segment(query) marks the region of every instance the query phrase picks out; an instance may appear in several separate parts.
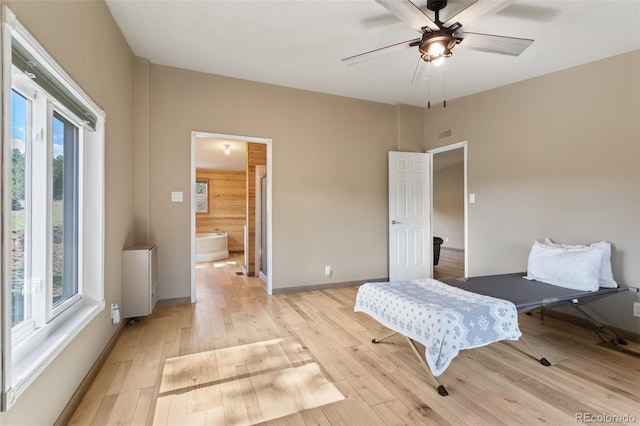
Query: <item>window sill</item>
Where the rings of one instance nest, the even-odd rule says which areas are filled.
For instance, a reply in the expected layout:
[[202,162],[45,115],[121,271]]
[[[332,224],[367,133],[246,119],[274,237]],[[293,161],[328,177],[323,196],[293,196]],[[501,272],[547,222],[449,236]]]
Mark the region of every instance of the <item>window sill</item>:
[[[53,361],[64,349],[105,307],[104,301],[83,304],[69,316],[54,324],[50,324],[44,327],[31,338],[27,338],[14,352],[12,370],[14,374],[11,388],[6,397],[6,408],[10,407],[16,400],[37,378]],[[37,339],[37,345],[33,342]]]

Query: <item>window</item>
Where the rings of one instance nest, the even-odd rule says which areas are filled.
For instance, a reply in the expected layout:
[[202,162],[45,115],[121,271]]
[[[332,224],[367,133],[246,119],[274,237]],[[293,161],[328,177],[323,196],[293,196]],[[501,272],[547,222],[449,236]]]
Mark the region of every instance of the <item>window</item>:
[[11,311],[12,327],[19,326],[30,318],[30,304],[29,295],[25,290],[26,272],[30,269],[26,255],[28,251],[27,246],[29,239],[29,223],[26,214],[30,207],[27,203],[27,182],[25,178],[27,173],[27,131],[29,120],[30,102],[23,96],[12,89],[11,98],[11,134],[12,138],[11,149],[11,211],[10,215],[11,227]]
[[[11,147],[11,288],[12,298],[11,309],[13,342],[19,342],[32,331],[47,323],[82,297],[78,284],[79,187],[80,169],[79,160],[81,125],[57,110],[53,100],[43,93],[41,89],[14,67],[11,74],[15,76],[11,93],[11,126],[12,130]],[[36,297],[40,286],[45,289],[44,297]]]
[[59,308],[79,294],[77,275],[78,243],[78,170],[79,127],[55,112],[53,116],[52,159],[51,180],[53,188],[51,201],[52,205],[52,236],[51,240],[52,276],[52,308]]
[[16,20],[14,15],[5,6],[4,11],[2,50],[12,55],[3,55],[3,79],[3,103],[3,126],[12,130],[3,134],[2,267],[2,318],[11,318],[10,323],[2,323],[2,409],[6,410],[87,324],[104,309],[104,269],[103,265],[104,223],[104,114],[68,76]]

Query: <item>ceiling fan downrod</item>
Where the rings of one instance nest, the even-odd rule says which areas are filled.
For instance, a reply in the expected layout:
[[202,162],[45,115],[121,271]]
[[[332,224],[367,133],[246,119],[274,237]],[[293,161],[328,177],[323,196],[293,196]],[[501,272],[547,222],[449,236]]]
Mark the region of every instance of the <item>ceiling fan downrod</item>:
[[446,7],[447,5],[447,0],[428,0],[427,3],[427,8],[435,13],[435,18],[434,22],[440,27],[442,26],[442,23],[439,18],[439,11]]

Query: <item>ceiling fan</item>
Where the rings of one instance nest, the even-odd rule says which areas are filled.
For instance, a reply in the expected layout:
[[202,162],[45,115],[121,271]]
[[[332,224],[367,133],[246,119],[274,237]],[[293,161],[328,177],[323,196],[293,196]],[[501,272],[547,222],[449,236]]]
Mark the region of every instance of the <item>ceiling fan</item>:
[[447,0],[427,0],[427,8],[436,14],[433,20],[410,0],[374,0],[407,24],[412,28],[422,33],[422,37],[398,43],[342,59],[343,63],[351,65],[389,53],[408,48],[417,46],[420,54],[420,58],[414,80],[423,81],[426,73],[422,71],[425,63],[439,63],[451,55],[454,47],[513,56],[519,56],[534,40],[528,39],[469,32],[463,30],[478,21],[496,13],[512,4],[515,0],[478,0],[443,23],[440,19],[440,11],[447,6]]

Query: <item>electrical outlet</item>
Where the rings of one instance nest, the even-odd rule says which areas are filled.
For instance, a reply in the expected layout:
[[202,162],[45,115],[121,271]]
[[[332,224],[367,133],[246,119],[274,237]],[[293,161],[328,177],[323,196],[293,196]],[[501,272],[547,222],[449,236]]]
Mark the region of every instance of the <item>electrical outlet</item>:
[[325,275],[327,276],[331,276],[332,271],[331,270],[331,266],[325,266]]
[[121,318],[120,317],[120,310],[119,306],[115,303],[114,302],[111,306],[111,315],[112,323],[115,324],[120,323]]
[[634,302],[633,305],[633,315],[637,317],[640,317],[640,302]]

